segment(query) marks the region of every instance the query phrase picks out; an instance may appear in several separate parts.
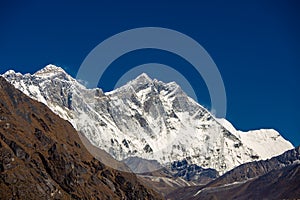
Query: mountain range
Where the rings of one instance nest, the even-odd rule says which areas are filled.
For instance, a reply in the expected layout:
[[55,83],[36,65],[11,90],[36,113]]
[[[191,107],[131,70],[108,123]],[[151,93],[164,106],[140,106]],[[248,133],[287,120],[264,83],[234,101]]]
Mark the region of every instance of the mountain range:
[[122,87],[110,92],[105,93],[99,88],[88,89],[78,81],[66,73],[62,68],[53,65],[49,65],[32,75],[16,73],[11,70],[5,73],[3,77],[28,96],[41,102],[48,106],[52,111],[71,123],[76,130],[84,134],[92,144],[106,151],[117,160],[123,160],[136,157],[148,160],[156,160],[160,165],[165,166],[177,161],[185,160],[190,164],[195,164],[204,168],[215,169],[222,174],[246,162],[270,158],[293,148],[292,144],[286,140],[276,131],[272,129],[265,129],[243,132],[237,130],[225,119],[216,118],[202,106],[186,95],[182,89],[175,82],[167,83],[150,79],[146,74],[142,74]]
[[186,95],[176,82],[165,83],[142,74],[118,89],[105,93],[99,88],[87,89],[81,80],[74,79],[61,68],[53,65],[49,65],[33,74],[21,74],[11,70],[0,76],[0,191],[0,199],[172,199],[265,199],[300,198],[299,168],[300,160],[299,146],[295,148],[274,129],[265,129],[243,132],[235,129],[233,125],[225,119],[218,119],[205,108]]

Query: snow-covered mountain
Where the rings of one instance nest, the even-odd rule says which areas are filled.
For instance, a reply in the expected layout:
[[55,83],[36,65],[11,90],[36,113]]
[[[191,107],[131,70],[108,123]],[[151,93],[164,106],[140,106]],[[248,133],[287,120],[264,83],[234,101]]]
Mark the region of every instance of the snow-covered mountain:
[[266,159],[280,154],[289,149],[293,148],[292,144],[284,139],[276,130],[268,129],[245,132],[237,131],[226,119],[217,119],[203,107],[187,96],[175,82],[167,83],[151,79],[144,73],[122,87],[104,94],[100,88],[88,89],[69,75],[62,69],[53,65],[49,65],[32,75],[16,73],[11,70],[2,75],[18,89],[22,91],[29,96],[45,104],[56,113],[70,122],[76,129],[84,134],[95,145],[105,150],[118,160],[122,160],[131,157],[140,157],[145,159],[156,160],[163,165],[171,162],[185,159],[190,163],[206,168],[213,168],[220,172],[221,174],[243,163],[261,159]]

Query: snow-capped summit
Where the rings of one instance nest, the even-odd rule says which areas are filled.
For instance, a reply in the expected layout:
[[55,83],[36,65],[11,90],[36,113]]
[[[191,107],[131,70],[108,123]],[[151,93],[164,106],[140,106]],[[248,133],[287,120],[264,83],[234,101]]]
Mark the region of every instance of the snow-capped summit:
[[66,73],[62,68],[51,64],[48,65],[35,73],[33,74],[37,76],[40,75],[47,75],[51,74],[49,75],[60,73]]
[[21,73],[17,73],[13,70],[9,70],[2,75],[4,76],[22,76],[22,74]]
[[221,120],[217,119],[203,107],[185,94],[176,82],[166,83],[150,78],[144,73],[125,85],[111,92],[103,93],[101,89],[87,89],[67,74],[60,68],[51,65],[32,75],[26,75],[17,76],[4,74],[3,76],[16,87],[29,96],[48,105],[52,110],[63,118],[71,122],[76,129],[81,132],[95,145],[103,149],[119,160],[123,160],[129,157],[140,157],[145,159],[156,160],[163,165],[176,161],[185,159],[190,163],[206,168],[213,168],[220,172],[221,174],[243,163],[255,160],[263,159],[278,155],[293,147],[290,143],[282,138],[279,133],[273,130],[262,130],[246,132],[237,131],[226,119]]
[[141,74],[132,81],[133,82],[139,82],[148,83],[154,81],[145,73],[143,73]]
[[5,72],[4,76],[5,75],[15,74],[16,72],[13,70],[7,70],[9,71]]
[[136,90],[141,87],[148,87],[151,83],[152,85],[153,81],[146,73],[143,73],[134,79],[130,81],[125,85],[112,91],[106,93],[107,95],[110,94],[115,93],[117,91],[125,90],[129,90],[131,89]]
[[48,65],[42,69],[33,74],[35,76],[43,78],[52,78],[56,77],[71,81],[72,81],[76,80],[74,79],[69,75],[65,72],[65,70],[60,67],[50,64]]

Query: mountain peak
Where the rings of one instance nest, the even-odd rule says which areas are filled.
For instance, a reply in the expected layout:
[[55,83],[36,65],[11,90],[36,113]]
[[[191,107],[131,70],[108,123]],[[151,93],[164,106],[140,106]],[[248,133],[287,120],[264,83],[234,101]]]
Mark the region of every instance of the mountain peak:
[[63,73],[63,74],[67,74],[62,68],[51,64],[48,65],[42,69],[38,71],[35,73],[34,74],[34,75],[39,76],[50,76]]
[[10,70],[6,71],[3,75],[4,77],[15,76],[22,76],[22,74],[18,72],[16,72],[13,70]]
[[5,72],[4,75],[16,74],[15,73],[15,71],[13,70],[9,70]]
[[153,80],[145,73],[143,73],[141,74],[134,79],[130,81],[122,87],[120,88],[124,88],[131,87],[135,89],[133,90],[138,90],[148,87],[152,82],[153,84]]
[[153,80],[145,73],[143,73],[139,75],[136,79],[140,78],[147,79]]
[[134,79],[133,82],[138,82],[149,83],[154,81],[145,73],[143,73],[141,74]]

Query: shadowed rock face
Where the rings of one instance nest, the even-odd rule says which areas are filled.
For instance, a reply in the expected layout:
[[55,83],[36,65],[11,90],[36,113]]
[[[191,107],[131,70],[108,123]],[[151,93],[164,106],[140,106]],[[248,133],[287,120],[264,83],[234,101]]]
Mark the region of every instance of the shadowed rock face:
[[130,173],[120,172],[107,167],[96,159],[86,150],[77,133],[70,123],[63,120],[53,113],[44,105],[33,100],[26,96],[0,77],[0,184],[0,199],[161,199],[158,195],[138,182],[136,176]]
[[205,169],[201,167],[194,164],[189,164],[187,160],[184,160],[180,161],[176,161],[171,164],[170,170],[174,177],[181,177],[188,181],[193,181],[194,183],[201,184],[205,184],[215,179],[219,176],[218,172],[214,169]]

